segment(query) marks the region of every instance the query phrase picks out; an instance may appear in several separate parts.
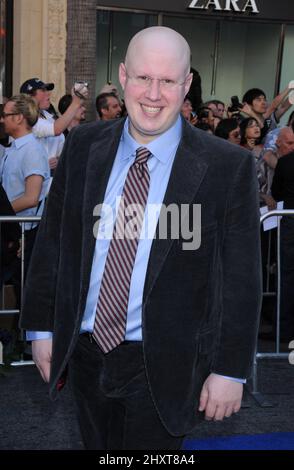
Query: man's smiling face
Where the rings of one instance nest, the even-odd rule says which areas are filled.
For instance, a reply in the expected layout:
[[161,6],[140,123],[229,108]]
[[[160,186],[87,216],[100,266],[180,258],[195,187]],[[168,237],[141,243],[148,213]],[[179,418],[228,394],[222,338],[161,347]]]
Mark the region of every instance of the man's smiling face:
[[140,143],[145,144],[151,141],[169,129],[175,122],[180,112],[185,96],[189,89],[192,78],[185,55],[180,49],[181,45],[177,42],[177,38],[173,40],[163,41],[147,38],[142,38],[132,48],[127,56],[126,63],[120,65],[120,81],[124,91],[125,102],[130,121],[130,131],[133,137]]

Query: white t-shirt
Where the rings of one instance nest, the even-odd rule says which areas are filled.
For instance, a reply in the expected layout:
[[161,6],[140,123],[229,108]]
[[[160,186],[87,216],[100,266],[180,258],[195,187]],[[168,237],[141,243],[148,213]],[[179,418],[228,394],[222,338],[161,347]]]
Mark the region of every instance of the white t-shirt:
[[36,137],[40,139],[40,141],[44,146],[47,152],[49,158],[56,157],[60,156],[64,143],[65,139],[63,132],[60,136],[55,136],[54,131],[54,119],[51,114],[44,110],[41,112],[44,117],[39,117],[37,122],[33,128],[33,132]]

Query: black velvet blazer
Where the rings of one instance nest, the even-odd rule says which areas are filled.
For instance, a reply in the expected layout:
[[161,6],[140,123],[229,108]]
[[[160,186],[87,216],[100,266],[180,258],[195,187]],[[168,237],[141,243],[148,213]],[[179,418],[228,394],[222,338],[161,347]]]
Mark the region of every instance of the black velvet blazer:
[[[257,333],[261,295],[259,224],[256,175],[253,157],[242,149],[194,128],[183,120],[183,134],[174,162],[164,200],[165,204],[186,204],[192,212],[192,204],[201,204],[201,246],[196,250],[182,250],[182,239],[153,240],[144,287],[142,311],[142,323],[145,366],[151,393],[162,421],[171,434],[178,435],[186,434],[196,426],[199,415],[197,411],[199,397],[203,382],[210,372],[236,377],[249,377]],[[103,202],[105,191],[122,132],[124,120],[111,122],[97,122],[77,127],[68,137],[53,182],[32,258],[25,292],[20,325],[24,329],[53,331],[53,354],[50,384],[51,396],[56,397],[56,384],[67,364],[78,338],[88,290],[95,243],[93,227],[98,218],[92,215],[94,207]]]

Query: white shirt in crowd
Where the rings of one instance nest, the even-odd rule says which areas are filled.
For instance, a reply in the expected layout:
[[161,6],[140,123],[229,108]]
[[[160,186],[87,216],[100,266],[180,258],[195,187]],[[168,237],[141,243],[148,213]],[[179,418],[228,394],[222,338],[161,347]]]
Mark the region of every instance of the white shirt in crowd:
[[38,121],[33,128],[33,132],[36,137],[40,139],[40,141],[44,146],[47,152],[49,158],[55,157],[59,157],[61,153],[64,144],[65,138],[63,134],[59,135],[60,136],[55,136],[54,131],[54,119],[50,113],[42,109],[42,115],[45,117],[39,117]]

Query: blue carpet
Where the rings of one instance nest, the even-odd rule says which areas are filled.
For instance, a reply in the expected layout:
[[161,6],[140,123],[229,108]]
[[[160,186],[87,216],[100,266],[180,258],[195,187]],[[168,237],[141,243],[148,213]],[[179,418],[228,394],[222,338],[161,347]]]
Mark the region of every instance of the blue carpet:
[[190,439],[185,441],[183,447],[184,450],[294,450],[294,433],[273,433],[269,434],[245,435],[212,438],[204,439]]

